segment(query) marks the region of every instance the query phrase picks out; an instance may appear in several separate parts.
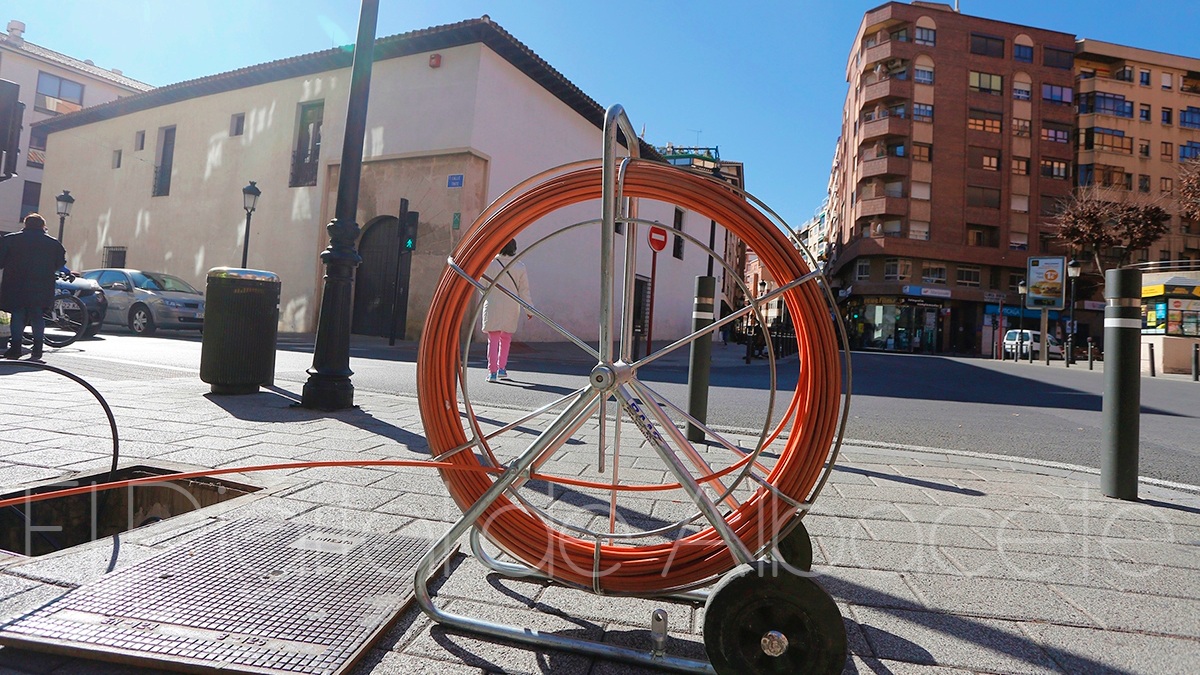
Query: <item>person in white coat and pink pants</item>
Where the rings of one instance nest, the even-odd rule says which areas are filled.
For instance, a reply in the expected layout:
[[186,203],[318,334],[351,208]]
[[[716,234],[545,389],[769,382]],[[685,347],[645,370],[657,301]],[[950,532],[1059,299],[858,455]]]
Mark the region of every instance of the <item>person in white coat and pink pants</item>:
[[[533,315],[506,293],[496,287],[485,297],[482,310],[482,329],[488,337],[488,383],[509,378],[506,366],[512,337],[519,327],[521,314],[525,313],[528,320]],[[507,244],[489,265],[486,274],[488,278],[495,280],[497,286],[501,286],[522,299],[525,303],[532,305],[527,271],[524,263],[513,259],[517,251],[515,238]]]

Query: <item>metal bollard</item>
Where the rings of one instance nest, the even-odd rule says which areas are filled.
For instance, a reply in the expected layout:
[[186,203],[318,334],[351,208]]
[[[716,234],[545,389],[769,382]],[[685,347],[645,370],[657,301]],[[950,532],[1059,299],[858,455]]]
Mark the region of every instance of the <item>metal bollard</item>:
[[1087,338],[1088,345],[1087,349],[1088,359],[1088,364],[1089,370],[1094,370],[1094,355],[1093,351],[1094,347],[1094,341],[1092,337]]
[[[701,423],[706,423],[709,393],[712,344],[712,335],[708,334],[698,338],[691,343],[690,352],[690,364],[688,378],[688,414]],[[709,276],[697,276],[696,281],[696,289],[693,313],[693,330],[698,331],[714,322],[714,302],[716,278]],[[687,426],[687,439],[693,442],[703,441],[706,435],[703,429],[689,422]]]
[[1200,381],[1200,343],[1198,343],[1193,345],[1192,363],[1192,377],[1193,381]]
[[1102,408],[1101,490],[1105,496],[1136,501],[1138,489],[1138,462],[1140,427],[1141,341],[1141,300],[1142,272],[1135,269],[1111,269],[1106,272],[1104,335],[1106,348],[1104,373],[1105,379]]
[[1149,350],[1149,368],[1151,377],[1156,377],[1155,351],[1153,343],[1148,344]]

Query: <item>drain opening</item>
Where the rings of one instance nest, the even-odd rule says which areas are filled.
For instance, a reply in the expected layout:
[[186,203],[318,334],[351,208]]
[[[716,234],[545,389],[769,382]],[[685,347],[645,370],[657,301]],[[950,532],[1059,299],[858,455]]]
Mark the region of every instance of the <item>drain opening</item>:
[[162,476],[164,481],[128,486],[121,488],[55,498],[0,509],[0,551],[31,557],[44,555],[124,532],[258,491],[260,487],[214,478],[171,480],[170,476],[180,472],[158,467],[140,465],[35,487],[0,495],[2,499],[39,494],[67,488],[157,476]]

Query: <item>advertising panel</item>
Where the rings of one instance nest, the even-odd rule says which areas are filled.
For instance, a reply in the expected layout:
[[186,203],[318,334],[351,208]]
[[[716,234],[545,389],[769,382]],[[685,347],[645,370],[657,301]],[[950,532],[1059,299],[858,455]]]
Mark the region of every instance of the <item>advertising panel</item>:
[[1055,257],[1032,257],[1027,260],[1027,285],[1026,308],[1062,310],[1065,306],[1066,274],[1066,258],[1062,256]]

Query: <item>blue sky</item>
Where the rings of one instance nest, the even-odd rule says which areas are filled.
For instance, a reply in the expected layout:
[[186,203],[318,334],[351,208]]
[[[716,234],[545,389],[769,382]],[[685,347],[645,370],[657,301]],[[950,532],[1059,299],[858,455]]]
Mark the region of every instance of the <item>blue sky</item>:
[[[603,106],[620,102],[651,144],[719,146],[722,158],[745,162],[748,189],[795,227],[812,214],[824,197],[846,89],[844,64],[863,12],[882,3],[851,0],[810,1],[616,0],[381,0],[377,36],[390,35],[488,14]],[[346,0],[17,0],[0,19],[25,21],[27,40],[159,86],[354,42],[360,2]],[[1200,1],[1164,0],[1150,4],[1121,0],[963,0],[959,7],[966,14],[1072,33],[1078,36],[1199,58]]]

